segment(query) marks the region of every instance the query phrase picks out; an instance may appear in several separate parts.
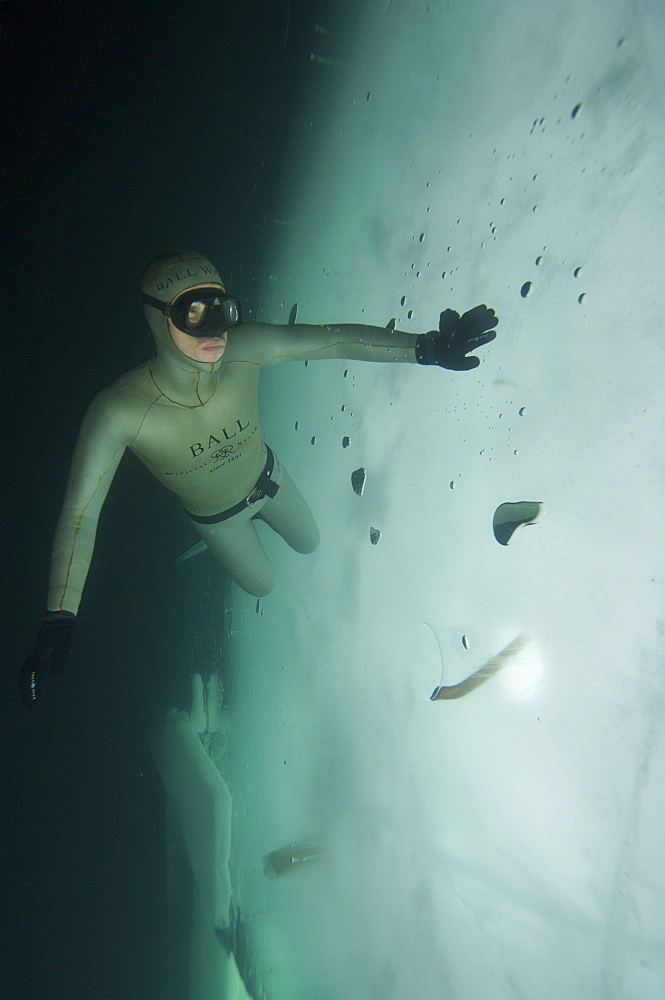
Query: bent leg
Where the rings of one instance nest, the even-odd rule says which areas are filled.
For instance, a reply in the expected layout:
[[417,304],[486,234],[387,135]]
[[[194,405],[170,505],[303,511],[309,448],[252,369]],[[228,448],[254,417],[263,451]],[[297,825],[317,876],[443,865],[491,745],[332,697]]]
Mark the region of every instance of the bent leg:
[[265,596],[273,589],[275,581],[274,570],[259,539],[256,529],[251,519],[251,511],[246,510],[225,521],[211,525],[193,523],[212,554],[241,588],[255,597]]
[[270,525],[287,543],[294,550],[303,554],[309,554],[318,547],[320,538],[317,524],[307,503],[284,468],[275,456],[275,470],[273,478],[279,485],[279,490],[274,498],[266,500],[256,517]]

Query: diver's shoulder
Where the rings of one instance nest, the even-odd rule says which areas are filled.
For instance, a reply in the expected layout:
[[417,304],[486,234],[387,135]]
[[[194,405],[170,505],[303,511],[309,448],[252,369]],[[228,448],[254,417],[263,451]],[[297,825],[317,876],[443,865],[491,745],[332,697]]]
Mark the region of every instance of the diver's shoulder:
[[150,359],[121,374],[97,392],[93,400],[105,405],[125,404],[132,398],[152,401],[158,392],[150,375]]
[[279,335],[280,331],[288,328],[273,324],[254,321],[244,323],[229,333],[227,347],[223,359],[228,362],[235,361],[251,363],[261,363],[262,359],[269,347]]
[[139,425],[158,394],[150,375],[150,363],[147,361],[122,374],[98,391],[93,398],[86,413],[86,420],[124,428],[127,432]]
[[230,331],[228,339],[229,346],[236,344],[240,345],[244,343],[257,341],[270,336],[272,331],[276,329],[274,325],[257,321],[251,321],[249,322],[243,322],[242,325]]

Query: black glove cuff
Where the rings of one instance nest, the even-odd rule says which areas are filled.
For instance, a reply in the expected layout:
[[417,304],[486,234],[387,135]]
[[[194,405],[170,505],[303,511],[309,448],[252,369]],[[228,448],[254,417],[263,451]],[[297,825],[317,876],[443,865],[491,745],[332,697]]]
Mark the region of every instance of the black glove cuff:
[[415,354],[417,363],[424,365],[432,365],[437,363],[434,354],[434,340],[430,334],[425,334],[417,337],[415,348]]
[[61,617],[45,618],[40,625],[38,636],[41,638],[70,637],[74,634],[76,623],[76,616],[68,612],[63,612]]
[[73,642],[76,622],[75,616],[67,612],[65,616],[44,620],[40,627],[33,653],[36,657],[42,674],[42,678],[48,674],[61,675],[64,671]]

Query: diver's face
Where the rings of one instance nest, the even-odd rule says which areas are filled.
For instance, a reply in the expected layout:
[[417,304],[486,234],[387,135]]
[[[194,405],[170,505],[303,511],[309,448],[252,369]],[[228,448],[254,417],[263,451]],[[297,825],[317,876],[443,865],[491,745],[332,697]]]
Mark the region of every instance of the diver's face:
[[[190,336],[173,325],[172,321],[168,318],[167,322],[171,338],[176,347],[187,357],[196,361],[214,363],[220,360],[224,353],[227,342],[227,333],[208,338]],[[198,317],[195,312],[200,307],[200,303],[193,303],[190,312],[190,319],[195,321]],[[192,287],[210,287],[210,283],[203,285]]]
[[198,362],[207,362],[214,363],[220,360],[224,353],[227,342],[227,333],[211,338],[194,337],[184,333],[175,327],[169,318],[168,325],[171,338],[176,347],[187,357]]

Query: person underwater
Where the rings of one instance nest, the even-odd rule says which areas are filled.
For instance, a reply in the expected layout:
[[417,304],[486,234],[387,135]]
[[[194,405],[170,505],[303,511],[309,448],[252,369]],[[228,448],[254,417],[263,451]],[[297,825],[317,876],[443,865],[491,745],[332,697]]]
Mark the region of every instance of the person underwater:
[[469,371],[481,363],[468,353],[494,340],[498,321],[494,311],[481,304],[461,316],[450,308],[440,314],[439,329],[420,335],[364,325],[276,325],[242,321],[241,303],[227,292],[215,266],[199,253],[171,253],[151,258],[142,275],[141,292],[145,314],[156,344],[156,355],[121,376],[95,396],[84,417],[72,461],[66,493],[52,549],[47,608],[35,644],[20,672],[21,697],[30,708],[40,705],[48,677],[63,673],[72,643],[77,614],[92,557],[99,514],[124,451],[129,448],[165,487],[177,496],[208,549],[242,589],[257,598],[268,594],[274,585],[274,572],[253,525],[257,518],[267,523],[298,553],[312,553],[319,543],[318,527],[308,505],[277,456],[264,442],[259,421],[258,388],[261,367],[289,362],[331,359],[435,365],[454,371]]

